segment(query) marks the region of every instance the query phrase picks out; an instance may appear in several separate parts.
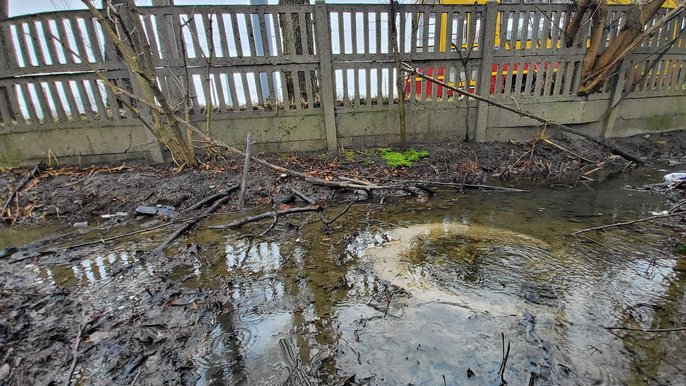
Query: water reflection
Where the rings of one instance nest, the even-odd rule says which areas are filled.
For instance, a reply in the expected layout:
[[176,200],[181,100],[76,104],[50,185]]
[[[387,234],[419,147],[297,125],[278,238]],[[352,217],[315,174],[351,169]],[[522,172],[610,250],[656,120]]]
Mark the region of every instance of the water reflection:
[[[52,287],[70,287],[78,285],[92,285],[102,283],[107,281],[114,275],[133,264],[135,259],[129,252],[125,251],[112,251],[106,254],[100,253],[96,253],[88,255],[82,260],[73,264],[59,264],[51,266],[40,267],[36,266],[38,277],[38,282],[42,284],[46,284]],[[139,269],[146,271],[152,277],[152,268],[144,264]]]

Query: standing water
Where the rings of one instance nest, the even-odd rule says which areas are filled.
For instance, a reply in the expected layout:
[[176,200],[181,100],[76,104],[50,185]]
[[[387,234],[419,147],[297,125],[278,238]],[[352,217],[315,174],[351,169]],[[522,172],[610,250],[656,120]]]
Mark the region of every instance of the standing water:
[[[501,385],[547,385],[686,384],[684,332],[636,332],[603,328],[609,326],[655,329],[669,329],[686,323],[686,274],[683,262],[671,252],[679,236],[670,227],[653,224],[586,233],[584,237],[572,237],[569,233],[585,227],[644,217],[670,207],[661,195],[625,189],[623,185],[660,181],[659,171],[642,170],[598,185],[583,185],[575,188],[535,189],[526,193],[472,192],[468,194],[444,193],[422,202],[413,198],[391,204],[359,203],[330,227],[294,218],[283,221],[290,237],[273,239],[244,237],[262,232],[266,223],[237,231],[200,230],[186,241],[203,247],[183,256],[192,256],[172,276],[190,290],[225,289],[227,296],[212,306],[208,335],[191,350],[199,385],[224,384],[332,384],[345,379],[377,385]],[[124,243],[90,259],[95,265],[87,270],[85,264],[40,266],[38,276],[57,286],[92,286],[106,280],[114,266],[135,264]],[[144,268],[132,270],[131,280],[153,274]],[[225,224],[226,218],[212,220]]]

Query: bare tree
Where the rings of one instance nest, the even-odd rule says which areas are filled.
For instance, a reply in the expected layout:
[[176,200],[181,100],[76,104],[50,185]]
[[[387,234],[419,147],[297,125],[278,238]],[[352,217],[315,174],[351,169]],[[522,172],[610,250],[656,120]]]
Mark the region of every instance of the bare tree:
[[133,0],[104,0],[105,15],[95,7],[92,0],[81,0],[88,8],[92,16],[98,21],[106,38],[114,44],[121,59],[130,69],[140,93],[140,97],[150,105],[156,105],[161,109],[150,109],[150,118],[141,115],[139,110],[135,114],[139,119],[148,121],[143,122],[156,138],[161,143],[169,150],[175,162],[192,166],[196,164],[193,148],[184,138],[177,120],[169,118],[173,115],[173,109],[168,102],[159,88],[157,79],[156,68],[149,43],[146,37],[139,12]]
[[[684,10],[686,1],[681,1],[674,10],[670,11],[662,18],[649,27],[646,27],[667,0],[649,0],[641,5],[638,1],[633,2],[631,10],[627,13],[625,22],[617,36],[611,40],[604,50],[603,32],[605,28],[607,15],[607,0],[578,0],[574,15],[565,32],[567,45],[571,46],[577,42],[579,33],[583,30],[582,21],[587,13],[590,13],[591,27],[590,43],[582,63],[582,81],[577,92],[580,96],[596,92],[615,71],[619,63],[635,48]],[[585,40],[577,43],[585,45]]]

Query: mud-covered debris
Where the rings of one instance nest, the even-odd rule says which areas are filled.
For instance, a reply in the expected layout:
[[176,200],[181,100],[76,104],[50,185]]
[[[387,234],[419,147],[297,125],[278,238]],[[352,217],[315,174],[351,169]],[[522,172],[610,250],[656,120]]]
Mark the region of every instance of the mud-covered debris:
[[157,207],[140,205],[135,209],[135,213],[138,215],[163,216],[161,217],[173,218],[178,215],[174,207],[166,206],[155,206]]

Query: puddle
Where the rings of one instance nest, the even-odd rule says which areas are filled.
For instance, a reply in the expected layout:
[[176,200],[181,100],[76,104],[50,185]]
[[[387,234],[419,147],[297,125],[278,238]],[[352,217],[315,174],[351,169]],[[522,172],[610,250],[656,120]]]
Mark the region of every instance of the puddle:
[[[686,369],[679,359],[686,356],[683,334],[630,334],[602,329],[599,325],[620,325],[650,328],[668,328],[686,323],[686,271],[670,251],[677,236],[670,228],[652,225],[589,234],[597,243],[564,235],[580,228],[646,216],[667,206],[662,196],[622,189],[622,185],[653,178],[654,171],[644,171],[596,186],[590,185],[569,189],[535,189],[529,193],[443,193],[423,203],[410,199],[394,204],[359,203],[329,228],[294,218],[281,239],[250,239],[245,236],[263,231],[265,223],[237,231],[198,230],[165,264],[176,264],[171,278],[189,293],[222,293],[221,302],[190,305],[203,311],[197,320],[208,332],[183,348],[192,362],[198,385],[241,384],[334,384],[346,374],[376,385],[500,384],[503,341],[511,347],[503,378],[510,384],[553,385],[686,384]],[[43,264],[32,266],[40,280],[51,286],[78,286],[90,288],[94,294],[124,268],[129,271],[122,279],[138,285],[154,279],[156,268],[139,259],[134,251],[146,243],[128,242],[106,251],[97,248],[70,264]]]

